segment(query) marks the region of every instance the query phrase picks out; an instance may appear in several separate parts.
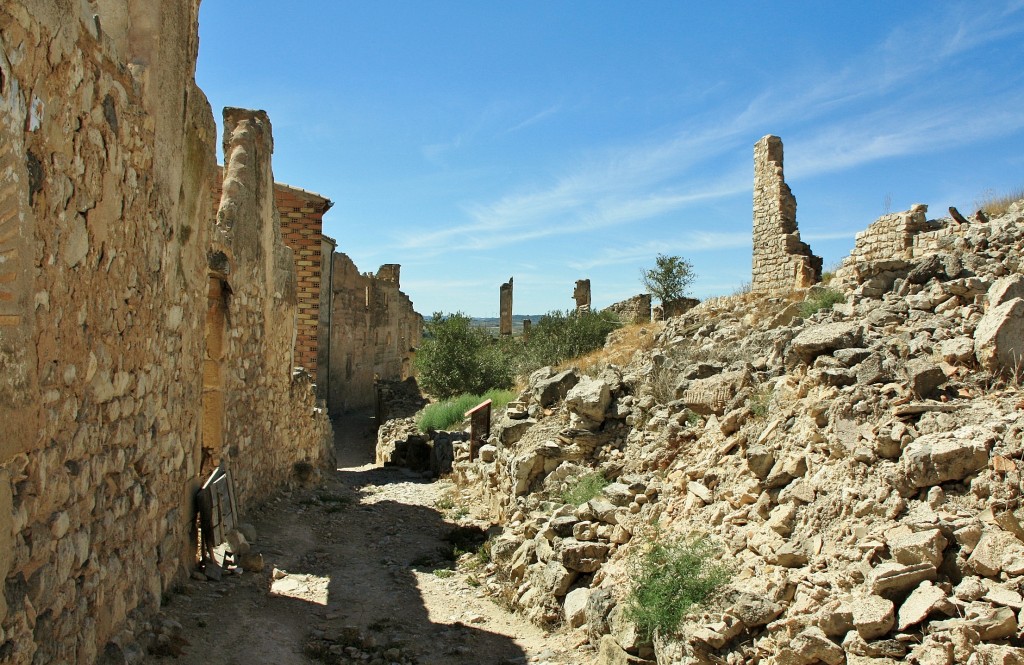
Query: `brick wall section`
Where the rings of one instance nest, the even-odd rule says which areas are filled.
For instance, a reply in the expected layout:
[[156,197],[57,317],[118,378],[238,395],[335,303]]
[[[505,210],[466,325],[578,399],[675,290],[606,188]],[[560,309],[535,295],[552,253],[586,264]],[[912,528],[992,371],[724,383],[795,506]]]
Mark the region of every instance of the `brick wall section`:
[[318,335],[321,283],[324,261],[331,258],[322,256],[322,217],[333,204],[330,200],[317,194],[275,182],[275,199],[281,222],[281,230],[284,241],[294,252],[297,276],[298,294],[298,324],[295,349],[295,364],[304,367],[311,375],[316,376],[318,364]]
[[885,215],[879,218],[864,230],[856,234],[855,247],[850,254],[854,261],[902,260],[911,259],[914,252],[915,238],[929,227],[926,217],[927,205],[917,204],[907,211]]
[[822,258],[813,255],[809,246],[800,240],[796,219],[796,200],[783,177],[783,146],[780,137],[767,135],[754,145],[753,240],[752,292],[787,293],[796,288],[806,288],[818,282],[821,276]]
[[[330,262],[330,256],[323,256],[322,217],[333,204],[329,199],[313,192],[281,183],[274,183],[275,202],[280,219],[281,236],[285,244],[293,250],[296,273],[298,308],[294,364],[305,369],[312,377],[317,377],[321,296],[321,279],[326,261]],[[214,207],[219,205],[221,190],[221,174],[215,186]]]

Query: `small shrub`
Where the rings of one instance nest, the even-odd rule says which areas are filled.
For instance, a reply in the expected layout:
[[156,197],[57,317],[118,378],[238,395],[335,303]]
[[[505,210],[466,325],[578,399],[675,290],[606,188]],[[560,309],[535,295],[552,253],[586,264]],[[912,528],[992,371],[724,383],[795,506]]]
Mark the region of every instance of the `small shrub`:
[[511,388],[513,384],[512,366],[498,343],[482,329],[472,327],[471,318],[461,313],[445,315],[437,311],[424,327],[424,337],[416,356],[417,376],[420,385],[431,394],[443,398],[448,398],[461,393],[479,394],[494,388]]
[[845,296],[840,292],[836,290],[827,288],[815,292],[799,305],[799,313],[801,317],[806,318],[823,309],[831,308],[834,304],[846,302]]
[[439,568],[432,571],[433,575],[439,578],[448,578],[452,577],[455,573],[455,571],[448,569],[443,568]]
[[560,497],[563,503],[578,506],[596,497],[609,482],[600,472],[594,472],[580,477],[570,483],[566,490],[562,492]]
[[685,416],[685,420],[688,426],[692,428],[696,427],[703,424],[703,418],[697,413],[691,410],[687,409]]
[[692,606],[702,604],[732,577],[728,567],[720,563],[723,551],[706,537],[678,538],[665,542],[655,541],[643,555],[634,559],[630,575],[631,589],[626,601],[626,614],[636,625],[645,638],[650,639],[656,632],[666,636],[674,631]]
[[773,394],[772,386],[765,385],[750,397],[748,404],[754,417],[759,419],[763,419],[768,415]]

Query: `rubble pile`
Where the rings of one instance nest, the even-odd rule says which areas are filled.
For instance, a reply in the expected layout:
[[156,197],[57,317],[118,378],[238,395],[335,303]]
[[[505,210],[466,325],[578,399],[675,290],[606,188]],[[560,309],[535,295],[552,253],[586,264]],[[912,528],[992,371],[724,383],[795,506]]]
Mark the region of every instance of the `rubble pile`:
[[[981,224],[918,220],[889,254],[878,249],[850,257],[830,283],[786,296],[745,295],[712,300],[653,328],[655,348],[638,351],[625,367],[536,371],[473,462],[456,445],[453,476],[490,506],[503,531],[491,543],[487,587],[540,623],[562,624],[589,639],[601,663],[763,663],[785,665],[909,662],[940,665],[1024,662],[1021,634],[1024,582],[1024,529],[1020,504],[1024,414],[1019,386],[1024,342],[1024,204],[1021,200],[1004,215]],[[677,536],[705,535],[720,547],[732,575],[725,588],[690,613],[676,632],[645,641],[623,612],[631,567],[650,541]],[[594,495],[576,504],[569,499],[582,482],[599,476]],[[830,290],[841,293],[846,302],[811,311]]]

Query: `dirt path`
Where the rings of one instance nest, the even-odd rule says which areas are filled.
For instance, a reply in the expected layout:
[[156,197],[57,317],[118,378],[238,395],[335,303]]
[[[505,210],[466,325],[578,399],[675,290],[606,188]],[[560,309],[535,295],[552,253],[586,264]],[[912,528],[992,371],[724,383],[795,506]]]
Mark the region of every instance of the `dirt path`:
[[[147,656],[146,663],[250,665],[258,662],[284,665],[317,663],[444,664],[587,663],[591,657],[576,650],[565,635],[549,634],[504,609],[481,588],[472,586],[472,574],[449,571],[453,564],[440,552],[451,551],[450,533],[456,528],[454,511],[435,507],[452,486],[445,481],[432,482],[400,469],[372,466],[374,440],[369,417],[354,415],[335,423],[339,470],[316,489],[297,491],[274,500],[250,518],[258,534],[252,550],[264,554],[264,572],[227,575],[219,582],[191,580],[168,598],[156,629],[175,656]],[[177,649],[178,631],[189,643]]]

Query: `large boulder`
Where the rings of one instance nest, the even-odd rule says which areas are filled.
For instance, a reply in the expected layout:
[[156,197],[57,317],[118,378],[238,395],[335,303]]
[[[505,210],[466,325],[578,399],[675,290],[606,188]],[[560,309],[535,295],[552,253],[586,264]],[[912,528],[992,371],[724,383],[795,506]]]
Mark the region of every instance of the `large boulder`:
[[987,307],[992,308],[997,307],[1016,298],[1024,298],[1024,275],[1017,274],[1013,274],[1008,276],[1001,278],[992,284],[987,292]]
[[792,357],[809,365],[818,356],[840,349],[861,347],[863,338],[863,329],[859,324],[848,322],[840,322],[817,325],[806,328],[793,339],[790,346],[790,352]]
[[945,432],[923,435],[908,445],[904,450],[902,456],[903,471],[908,482],[914,488],[926,487],[952,481],[958,481],[986,467],[989,459],[989,449],[994,440],[992,433],[973,427],[966,427],[950,432]]
[[751,373],[746,369],[724,372],[708,378],[694,380],[689,383],[683,395],[682,399],[686,406],[695,412],[704,415],[714,414],[723,415],[732,400],[740,390],[751,385],[753,381]]
[[569,390],[579,382],[579,375],[571,369],[555,373],[552,367],[544,367],[535,371],[529,378],[529,390],[534,402],[543,407],[549,406],[560,400],[564,399]]
[[565,404],[571,414],[576,417],[573,424],[577,426],[598,425],[604,421],[606,412],[611,401],[611,393],[608,383],[603,380],[583,376],[568,392],[565,397]]
[[1024,304],[1024,298],[1013,298],[988,310],[979,322],[975,332],[975,356],[982,367],[992,372],[1003,373],[1019,373],[1024,363]]

